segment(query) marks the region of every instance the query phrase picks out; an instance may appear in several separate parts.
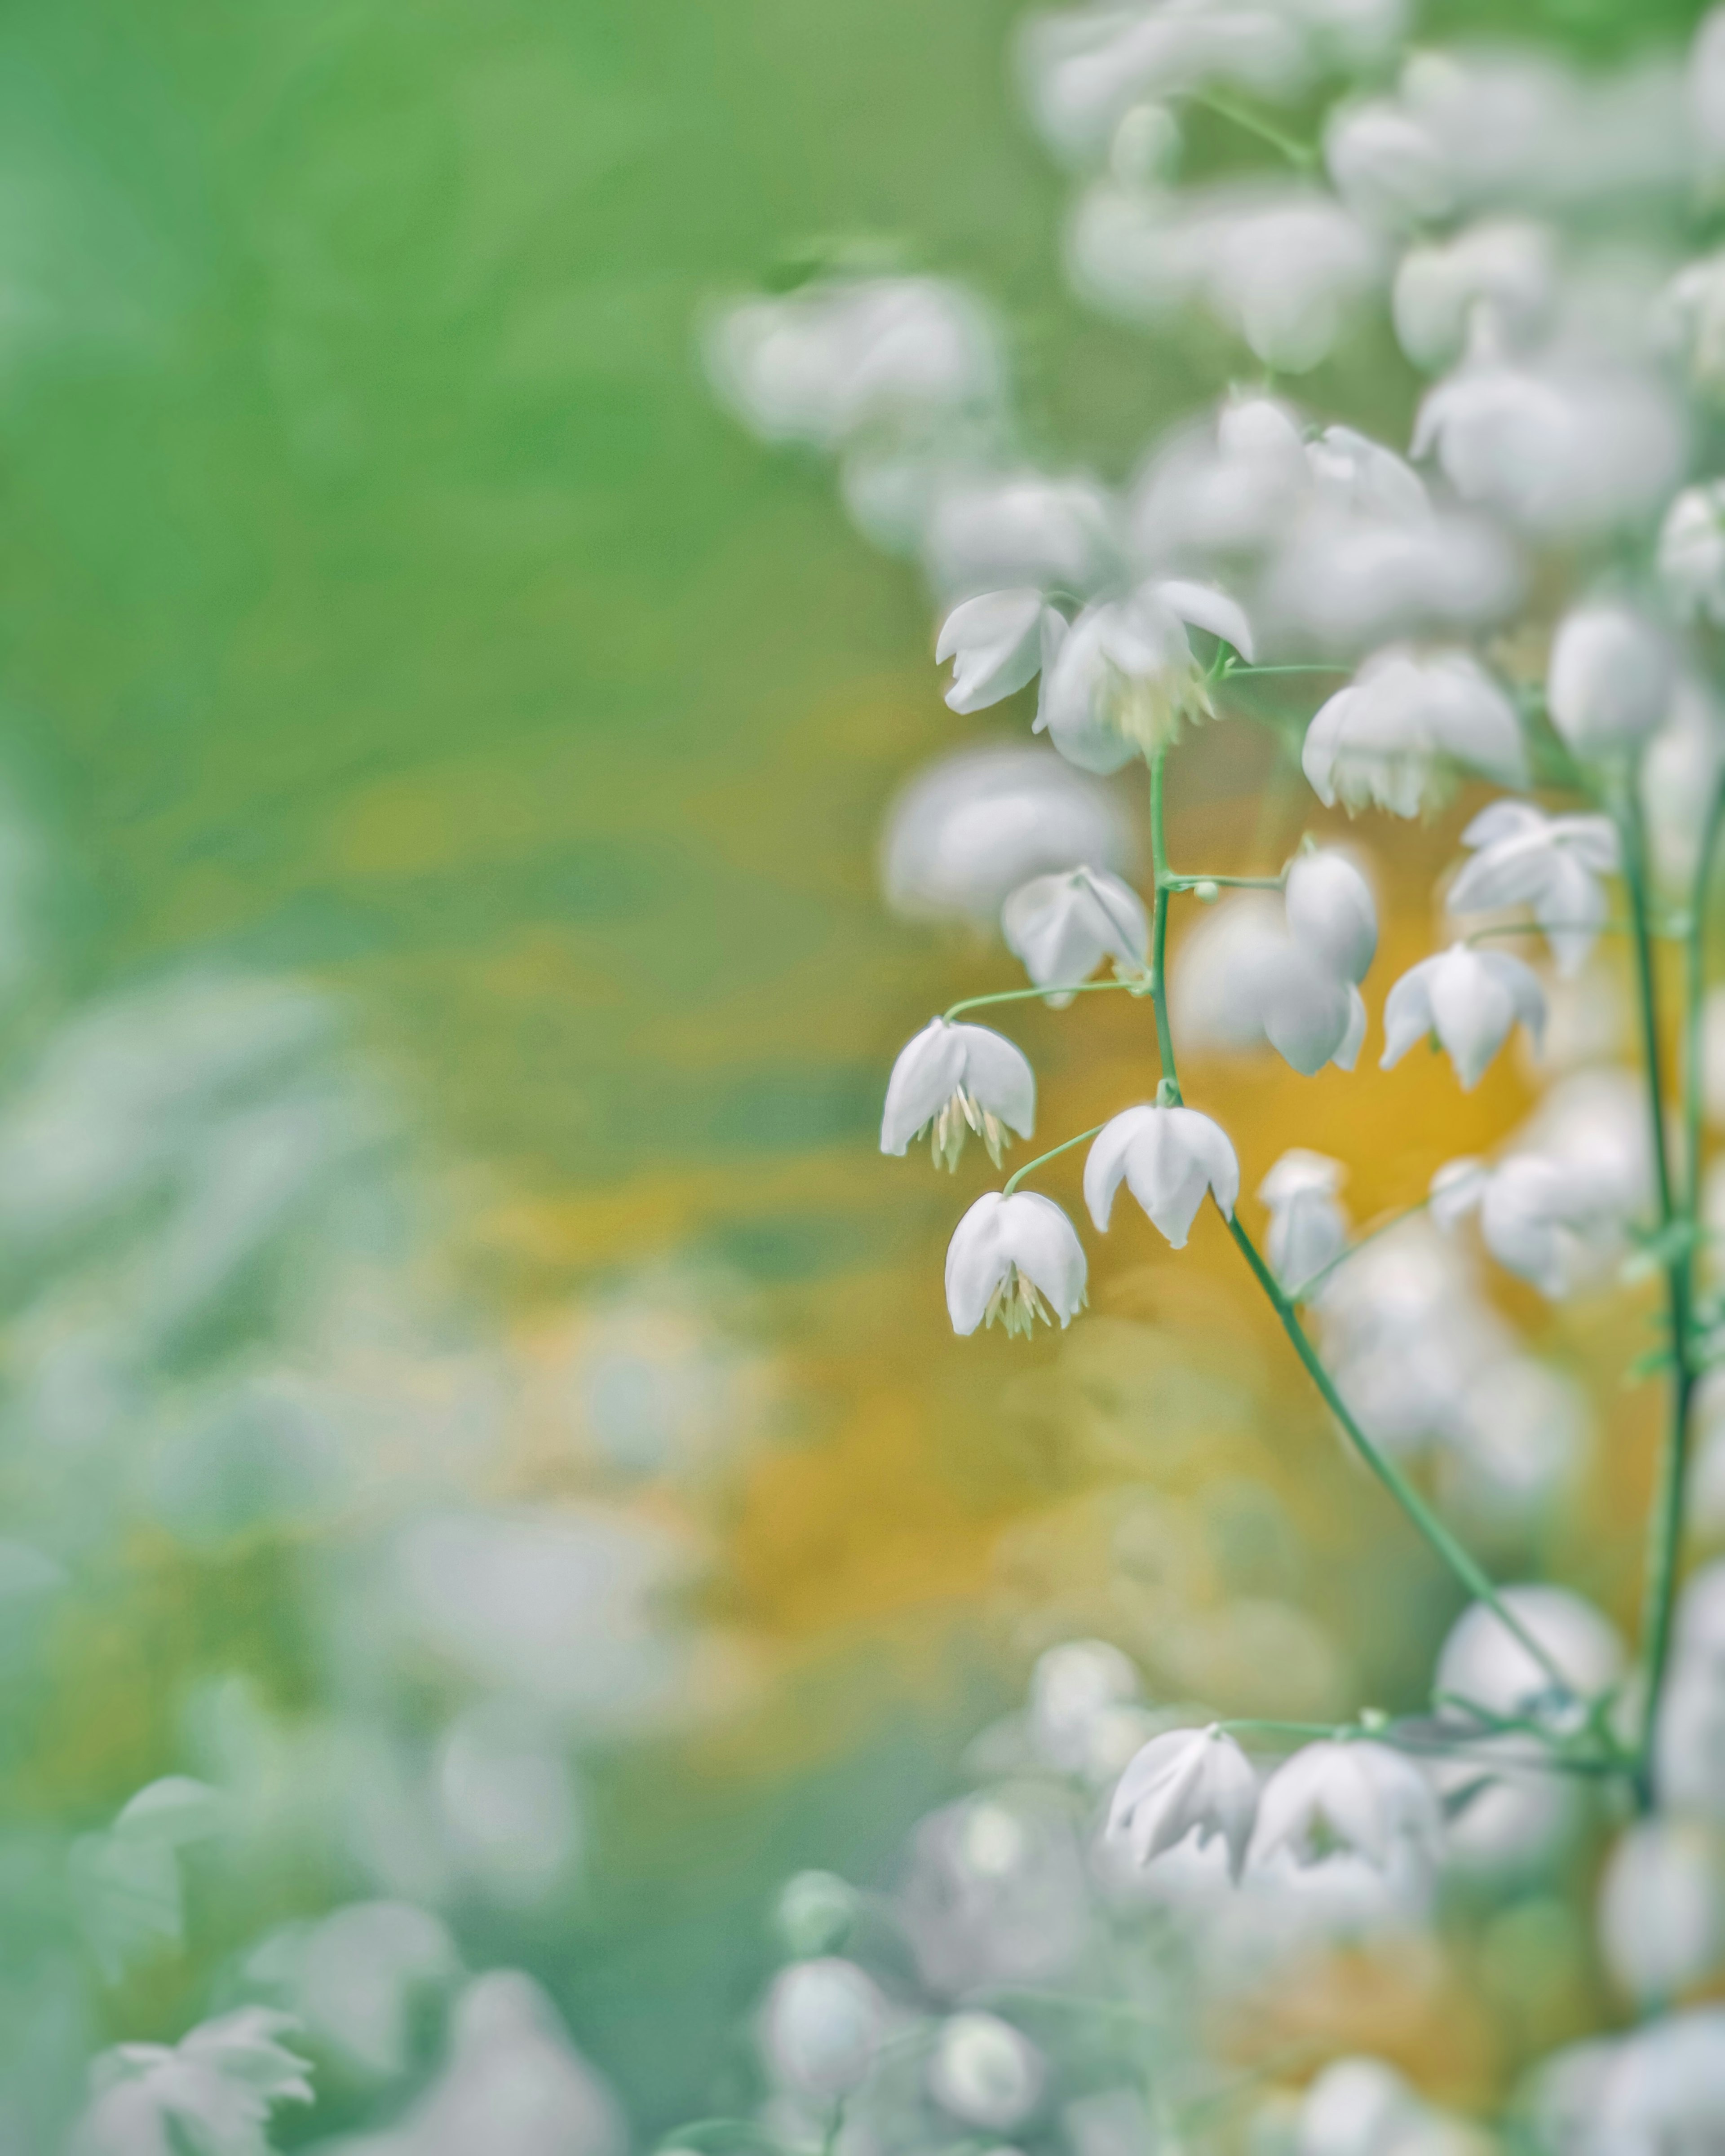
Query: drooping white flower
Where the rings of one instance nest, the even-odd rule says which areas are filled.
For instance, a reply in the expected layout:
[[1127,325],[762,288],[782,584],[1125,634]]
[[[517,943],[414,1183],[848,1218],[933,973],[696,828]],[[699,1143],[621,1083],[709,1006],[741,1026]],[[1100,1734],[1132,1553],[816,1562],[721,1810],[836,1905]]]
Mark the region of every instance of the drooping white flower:
[[1046,2077],[1040,2052],[1016,2027],[993,2014],[970,2010],[950,2016],[941,2026],[928,2066],[928,2089],[942,2108],[967,2125],[999,2133],[1012,2130],[1034,2109]]
[[886,2002],[870,1977],[854,1963],[836,1956],[791,1963],[775,1979],[762,2014],[760,2041],[774,2080],[803,2094],[829,2099],[848,2094],[866,2078],[890,2023]]
[[1272,1213],[1266,1242],[1269,1265],[1284,1288],[1293,1291],[1332,1264],[1348,1246],[1348,1220],[1335,1196],[1347,1173],[1342,1163],[1314,1152],[1296,1147],[1284,1153],[1261,1182],[1257,1195]]
[[895,1062],[887,1090],[880,1140],[881,1152],[903,1157],[912,1140],[928,1130],[935,1163],[954,1171],[963,1152],[967,1129],[982,1137],[991,1160],[999,1166],[1009,1127],[1027,1138],[1034,1129],[1035,1083],[1031,1065],[1013,1043],[990,1029],[936,1018],[907,1044]]
[[1401,2075],[1379,2058],[1348,2056],[1332,2061],[1311,2082],[1300,2104],[1297,2140],[1290,2156],[1465,2156],[1470,2143],[1450,2138],[1439,2118],[1425,2105]]
[[1602,1958],[1618,1988],[1643,2009],[1656,2007],[1717,1972],[1725,1958],[1725,1845],[1717,1827],[1699,1820],[1655,1817],[1636,1822],[1622,1832],[1607,1861],[1599,1890],[1598,1928]]
[[1387,1744],[1368,1740],[1321,1740],[1297,1750],[1272,1774],[1261,1792],[1250,1858],[1255,1867],[1285,1852],[1298,1866],[1315,1865],[1332,1854],[1355,1853],[1380,1871],[1388,1868],[1398,1844],[1408,1845],[1422,1857],[1435,1861],[1442,1844],[1442,1815],[1431,1782],[1414,1762]]
[[1177,579],[1142,585],[1126,598],[1101,601],[1085,608],[1049,656],[1036,726],[1072,763],[1098,774],[1111,773],[1140,754],[1147,755],[1176,738],[1183,722],[1213,715],[1208,687],[1192,650],[1187,624],[1203,628],[1250,659],[1253,645],[1250,626],[1237,603],[1214,588]]
[[1111,1119],[1091,1145],[1084,1172],[1084,1194],[1097,1229],[1106,1231],[1116,1194],[1123,1179],[1151,1220],[1176,1250],[1183,1247],[1206,1191],[1213,1194],[1224,1217],[1231,1220],[1239,1188],[1239,1166],[1233,1146],[1219,1126],[1208,1116],[1184,1106],[1146,1105],[1132,1107]]
[[1088,1265],[1071,1223],[1058,1205],[1035,1192],[1018,1191],[1007,1197],[998,1192],[985,1193],[963,1215],[952,1239],[946,1263],[946,1296],[955,1332],[969,1336],[981,1325],[1000,1322],[1009,1336],[1031,1333],[1037,1318],[1050,1324],[1056,1316],[1063,1330],[1085,1301]]
[[89,2105],[72,2131],[72,2156],[126,2156],[190,2146],[211,2156],[264,2156],[266,2124],[273,2106],[281,2102],[313,2102],[308,2062],[290,2051],[282,2041],[298,2026],[290,2016],[259,2007],[248,2007],[198,2025],[176,2047],[152,2043],[124,2043],[100,2054],[91,2064]]
[[1588,1247],[1597,1209],[1589,1192],[1578,1188],[1560,1163],[1538,1153],[1518,1152],[1490,1173],[1479,1193],[1481,1231],[1488,1250],[1506,1269],[1528,1281],[1552,1300],[1563,1299],[1590,1273]]
[[1686,264],[1663,290],[1655,312],[1655,329],[1661,345],[1678,357],[1696,388],[1717,396],[1725,382],[1725,251],[1717,251]]
[[1617,1679],[1626,1661],[1623,1642],[1614,1625],[1590,1604],[1570,1590],[1543,1584],[1507,1585],[1497,1590],[1499,1600],[1525,1632],[1542,1646],[1564,1680],[1563,1686],[1489,1604],[1474,1602],[1455,1620],[1440,1651],[1434,1677],[1436,1687],[1500,1717],[1543,1717],[1560,1726],[1574,1722],[1578,1702],[1586,1702]]
[[1214,418],[1180,429],[1155,450],[1134,492],[1131,527],[1136,551],[1146,561],[1167,563],[1199,554],[1209,557],[1249,552],[1271,544],[1312,488],[1312,476],[1296,413],[1287,404],[1265,396],[1240,396],[1226,400]]
[[1464,1091],[1473,1089],[1517,1021],[1538,1040],[1543,1025],[1544,999],[1538,978],[1526,964],[1507,953],[1475,949],[1460,942],[1410,968],[1391,988],[1384,1009],[1386,1043],[1380,1065],[1389,1070],[1420,1041],[1432,1034],[1450,1056]]
[[948,613],[942,626],[936,648],[937,663],[954,660],[953,676],[944,699],[954,711],[966,715],[985,708],[1015,692],[1034,677],[1043,661],[1045,606],[1039,590],[1019,588],[985,593],[963,602]]
[[1651,624],[1625,605],[1604,601],[1582,605],[1564,616],[1553,639],[1548,675],[1548,707],[1553,725],[1570,748],[1580,757],[1609,755],[1635,746],[1651,734],[1668,715],[1676,679],[1671,655],[1666,640]]
[[1052,474],[1035,468],[977,469],[968,464],[944,477],[934,490],[922,526],[921,547],[925,567],[935,590],[955,598],[971,593],[1026,587],[1087,592],[1117,572],[1120,560],[1116,505],[1109,491],[1086,473]]
[[1341,856],[1302,856],[1296,911],[1307,934],[1296,935],[1286,904],[1253,891],[1233,894],[1189,930],[1178,947],[1170,976],[1176,1029],[1194,1045],[1246,1050],[1267,1040],[1302,1075],[1312,1075],[1329,1061],[1352,1070],[1366,1032],[1365,1004],[1345,968],[1358,963],[1364,948],[1363,929],[1371,899],[1362,878]]
[[1638,777],[1642,808],[1647,820],[1652,871],[1660,888],[1686,903],[1713,796],[1725,773],[1725,724],[1711,692],[1698,680],[1686,676],[1677,682],[1666,721],[1647,741],[1640,758]]
[[1404,818],[1417,814],[1433,798],[1440,764],[1453,763],[1512,783],[1526,778],[1525,754],[1516,712],[1507,696],[1467,653],[1454,649],[1423,654],[1392,646],[1365,662],[1352,683],[1322,705],[1308,727],[1301,761],[1307,777],[1327,807],[1340,801],[1351,810],[1371,802]]
[[1032,1743],[1040,1758],[1064,1773],[1091,1776],[1127,1720],[1136,1713],[1140,1687],[1138,1674],[1131,1660],[1117,1648],[1100,1640],[1069,1640],[1045,1650],[1038,1658],[1031,1678],[1029,1717]]
[[1340,978],[1355,984],[1363,979],[1377,949],[1378,923],[1371,888],[1354,863],[1343,852],[1330,848],[1297,856],[1290,867],[1284,883],[1284,901],[1290,932],[1298,946],[1328,966]]
[[1261,1021],[1266,1038],[1295,1070],[1305,1075],[1313,1075],[1328,1062],[1352,1070],[1365,1034],[1368,1014],[1358,988],[1291,937],[1264,973],[1260,986]]
[[1107,1831],[1127,1843],[1136,1862],[1143,1866],[1194,1834],[1199,1847],[1219,1835],[1226,1845],[1230,1871],[1239,1876],[1255,1816],[1258,1784],[1255,1774],[1237,1743],[1217,1724],[1208,1727],[1165,1732],[1144,1746],[1122,1774],[1111,1804]]
[[1702,613],[1716,623],[1725,623],[1725,482],[1716,481],[1685,489],[1674,498],[1662,523],[1658,538],[1657,567],[1663,589],[1680,619],[1688,619]]
[[[1106,872],[1081,866],[1070,871],[1034,879],[1009,895],[1002,909],[1001,927],[1008,947],[1024,963],[1032,982],[1040,988],[1086,981],[1105,957],[1111,957],[1121,969],[1142,969],[1148,954],[1149,924],[1142,903],[1129,885]],[[1070,995],[1053,994],[1047,1000],[1056,1008],[1070,1004]]]
[[1391,99],[1374,99],[1337,109],[1325,126],[1325,162],[1339,196],[1356,213],[1373,224],[1394,230],[1445,217],[1454,206],[1455,189],[1442,145],[1420,121]]
[[1725,2143],[1725,2007],[1711,2004],[1665,2015],[1641,2026],[1619,2043],[1587,2118],[1586,2156],[1707,2156]]
[[1500,337],[1520,344],[1538,330],[1551,305],[1556,280],[1555,250],[1549,230],[1536,223],[1516,218],[1487,218],[1444,240],[1409,249],[1399,266],[1393,294],[1393,312],[1398,338],[1410,360],[1429,370],[1453,362],[1467,343],[1470,324],[1479,311],[1487,311]]
[[1506,799],[1493,803],[1473,819],[1462,834],[1462,844],[1476,851],[1450,888],[1445,904],[1458,916],[1527,904],[1547,935],[1560,974],[1572,978],[1586,962],[1607,912],[1607,897],[1598,879],[1619,867],[1616,828],[1606,816],[1577,814],[1551,817],[1531,803]]

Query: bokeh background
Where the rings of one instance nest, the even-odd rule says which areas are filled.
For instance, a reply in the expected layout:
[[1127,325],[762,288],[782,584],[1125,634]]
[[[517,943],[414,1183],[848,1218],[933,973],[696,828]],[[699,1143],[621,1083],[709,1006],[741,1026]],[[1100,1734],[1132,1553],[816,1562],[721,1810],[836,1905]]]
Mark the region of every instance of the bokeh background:
[[[1002,952],[893,923],[876,894],[875,834],[896,788],[939,750],[1024,721],[945,711],[915,574],[865,550],[814,463],[764,454],[714,408],[697,335],[714,300],[858,243],[973,280],[1005,311],[1032,439],[1111,478],[1217,378],[1205,331],[1154,345],[1080,315],[1057,275],[1062,189],[1018,117],[1000,0],[378,5],[15,0],[0,28],[0,965],[7,1000],[0,1184],[6,1491],[20,1537],[58,1575],[0,1573],[16,1621],[3,1757],[9,1997],[36,1999],[72,1953],[38,1894],[43,1861],[161,1774],[256,1775],[347,1822],[216,1875],[86,2010],[29,2020],[44,2106],[84,2041],[175,2034],[245,1939],[365,1889],[436,1901],[475,1967],[511,1960],[542,1979],[646,2137],[721,2102],[774,1948],[765,1918],[777,1881],[803,1864],[877,1876],[1048,1644],[1098,1634],[1135,1656],[1158,1696],[1320,1713],[1415,1701],[1450,1594],[1351,1472],[1208,1228],[1183,1261],[1125,1227],[1070,1342],[952,1341],[938,1288],[948,1224],[987,1176],[973,1148],[954,1185],[875,1149],[883,1077],[899,1042],[956,995],[1014,984]],[[559,1733],[567,1845],[537,1891],[493,1893],[381,1819],[369,1854],[347,1830],[386,1768],[294,1746],[357,1717],[425,1754],[464,1689],[503,1673]],[[1441,1071],[1302,1081],[1253,1064],[1204,1074],[1254,1180],[1291,1141],[1347,1155],[1358,1218],[1417,1195],[1436,1162],[1507,1128],[1530,1097],[1507,1063],[1456,1112]],[[1261,870],[1323,819],[1244,726],[1218,726],[1182,767],[1174,843],[1187,864]],[[1027,1015],[1018,1032],[1045,1075],[1044,1130],[1081,1129],[1149,1081],[1148,1016],[1137,1007]],[[1692,8],[1481,5],[1431,16],[1602,47],[1686,28]],[[1389,925],[1376,983],[1429,947],[1430,876],[1454,850],[1454,818],[1378,855]],[[1592,1535],[1645,1471],[1625,1440],[1563,1528],[1579,1584],[1623,1613],[1635,1557]],[[1308,393],[1403,439],[1414,390],[1385,332]],[[1450,2079],[1490,2081],[1493,2005],[1447,2001]],[[1638,1347],[1634,1311],[1621,1337],[1556,1342],[1584,1373]]]

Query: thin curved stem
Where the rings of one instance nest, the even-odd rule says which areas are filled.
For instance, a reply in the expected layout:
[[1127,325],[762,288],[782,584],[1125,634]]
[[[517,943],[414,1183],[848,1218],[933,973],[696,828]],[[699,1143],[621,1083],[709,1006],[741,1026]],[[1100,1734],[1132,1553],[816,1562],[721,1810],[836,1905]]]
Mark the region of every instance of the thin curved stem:
[[1141,996],[1147,992],[1147,979],[1142,977],[1134,979],[1114,978],[997,992],[962,999],[947,1009],[941,1016],[949,1023],[961,1013],[975,1009],[1024,1000],[1043,999],[1089,993],[1124,990]]
[[1268,877],[1180,874],[1163,878],[1163,886],[1171,893],[1191,891],[1207,885],[1217,887],[1281,891],[1286,887],[1285,875]]
[[1430,1204],[1430,1195],[1375,1222],[1335,1257],[1286,1292],[1290,1301],[1295,1304],[1308,1300],[1315,1289],[1368,1245],[1392,1229],[1425,1210]]
[[1150,761],[1150,798],[1153,880],[1151,983],[1162,1075],[1162,1089],[1170,1093],[1172,1105],[1179,1105],[1181,1097],[1167,1003],[1166,943],[1170,892],[1165,880],[1168,873],[1164,819],[1164,787],[1166,747],[1156,750]]
[[1106,1125],[1098,1125],[1067,1140],[1025,1163],[1012,1174],[1003,1187],[1002,1196],[1009,1196],[1024,1178],[1051,1160],[1097,1136]]

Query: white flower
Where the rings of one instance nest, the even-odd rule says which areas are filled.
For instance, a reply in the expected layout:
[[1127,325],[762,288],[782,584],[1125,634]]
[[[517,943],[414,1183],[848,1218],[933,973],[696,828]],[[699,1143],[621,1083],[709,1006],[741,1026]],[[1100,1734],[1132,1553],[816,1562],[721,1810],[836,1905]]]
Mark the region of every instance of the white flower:
[[1127,598],[1087,606],[1048,657],[1037,726],[1070,762],[1100,775],[1112,773],[1141,753],[1147,755],[1175,738],[1183,720],[1208,718],[1213,712],[1207,686],[1192,650],[1186,624],[1200,626],[1250,659],[1253,647],[1250,626],[1236,603],[1209,587],[1172,580],[1143,585]]
[[1139,1678],[1133,1664],[1120,1650],[1100,1640],[1070,1640],[1045,1650],[1037,1659],[1030,1684],[1029,1723],[1034,1747],[1041,1758],[1063,1773],[1091,1774],[1124,1718],[1132,1716],[1139,1692]]
[[1366,661],[1350,684],[1322,705],[1308,727],[1301,757],[1305,774],[1327,807],[1339,800],[1351,810],[1370,801],[1399,816],[1412,817],[1432,800],[1440,763],[1454,762],[1512,783],[1526,776],[1526,764],[1519,725],[1509,698],[1468,654],[1456,649],[1421,654],[1392,646]]
[[[1132,971],[1146,965],[1150,925],[1137,894],[1120,878],[1082,866],[1069,872],[1036,878],[1011,893],[1002,909],[1001,927],[1009,949],[1023,962],[1032,982],[1040,988],[1086,981],[1104,957],[1112,957],[1119,968]],[[1057,1008],[1070,1003],[1070,995],[1052,994],[1047,1000]]]
[[1695,386],[1716,396],[1725,383],[1725,250],[1692,262],[1677,273],[1661,295],[1655,314],[1654,328],[1661,346],[1680,357]]
[[1461,2156],[1461,2152],[1437,2127],[1437,2122],[1399,2073],[1380,2060],[1366,2056],[1348,2056],[1332,2061],[1311,2082],[1300,2104],[1298,2139],[1288,2156]]
[[1001,1322],[1009,1335],[1031,1333],[1036,1318],[1050,1323],[1057,1316],[1063,1330],[1085,1301],[1087,1269],[1084,1251],[1067,1217],[1056,1204],[1035,1192],[1020,1191],[1007,1196],[995,1191],[986,1194],[966,1212],[952,1238],[946,1264],[946,1296],[955,1332],[969,1336],[983,1323]]
[[1013,1043],[988,1028],[935,1018],[900,1051],[889,1081],[880,1134],[881,1152],[903,1157],[911,1140],[929,1129],[935,1163],[953,1171],[963,1152],[967,1128],[982,1137],[992,1162],[999,1166],[1009,1127],[1028,1138],[1034,1127],[1035,1081],[1031,1065]]
[[1343,1070],[1353,1070],[1366,1032],[1367,1014],[1358,988],[1290,938],[1264,973],[1260,987],[1263,1032],[1271,1045],[1301,1075],[1312,1075],[1332,1061]]
[[1725,2008],[1711,2004],[1652,2020],[1621,2041],[1585,2122],[1592,2137],[1584,2144],[1589,2156],[1708,2156],[1725,2144]]
[[1656,1817],[1634,1823],[1621,1834],[1607,1861],[1599,1887],[1598,1927],[1602,1958],[1617,1987],[1643,2009],[1656,2007],[1716,1973],[1725,1958],[1725,1854],[1717,1830],[1701,1821]]
[[992,930],[1008,894],[1031,877],[1085,860],[1113,870],[1129,865],[1134,855],[1130,828],[1122,806],[1109,790],[1046,750],[1030,746],[993,744],[957,751],[918,773],[899,795],[888,813],[881,844],[880,878],[886,904],[896,913],[912,919],[963,918]]
[[1409,358],[1428,370],[1452,362],[1466,345],[1470,323],[1479,311],[1488,311],[1500,332],[1519,342],[1538,329],[1551,305],[1557,270],[1552,235],[1543,225],[1517,219],[1483,219],[1448,239],[1411,249],[1402,258],[1394,287],[1393,313],[1398,337]]
[[1642,805],[1648,824],[1652,869],[1661,888],[1686,903],[1714,793],[1725,773],[1725,729],[1711,693],[1695,679],[1679,679],[1667,720],[1648,741],[1641,756],[1638,777]]
[[1538,1041],[1543,1025],[1544,1002],[1538,978],[1526,964],[1506,953],[1474,949],[1460,942],[1413,967],[1392,987],[1384,1008],[1386,1043],[1380,1067],[1391,1069],[1419,1042],[1433,1034],[1450,1058],[1464,1091],[1473,1089],[1518,1020]]
[[1012,2025],[987,2011],[972,2010],[952,2015],[941,2026],[928,2068],[929,2088],[938,2105],[964,2123],[1001,2133],[1018,2125],[1035,2105],[1046,2076],[1037,2049]]
[[1239,1745],[1216,1724],[1206,1728],[1173,1730],[1154,1738],[1135,1756],[1121,1777],[1110,1808],[1107,1832],[1126,1841],[1136,1861],[1143,1866],[1195,1833],[1198,1847],[1219,1835],[1226,1846],[1230,1871],[1238,1876],[1256,1816],[1257,1777]]
[[1324,160],[1337,192],[1353,211],[1373,223],[1394,228],[1442,218],[1453,208],[1455,188],[1441,145],[1421,122],[1391,100],[1379,98],[1334,110],[1325,129]]
[[1716,481],[1685,489],[1674,498],[1661,526],[1658,541],[1657,568],[1666,592],[1680,617],[1687,619],[1702,613],[1717,624],[1725,624],[1725,482]]
[[1293,1291],[1332,1264],[1347,1248],[1348,1223],[1335,1196],[1347,1173],[1340,1163],[1313,1152],[1295,1147],[1282,1154],[1260,1183],[1257,1196],[1272,1212],[1266,1252],[1272,1271],[1285,1288]]
[[1607,912],[1607,900],[1598,877],[1617,870],[1620,853],[1615,827],[1606,816],[1575,814],[1550,817],[1528,803],[1499,799],[1476,815],[1462,833],[1462,844],[1476,851],[1450,886],[1445,903],[1458,916],[1527,904],[1547,935],[1561,976],[1572,977],[1584,965]]
[[1671,654],[1664,638],[1645,619],[1622,604],[1607,602],[1579,606],[1563,617],[1553,639],[1548,674],[1548,706],[1553,726],[1575,754],[1584,757],[1608,754],[1638,744],[1660,726],[1669,712],[1675,680]]
[[1255,1867],[1285,1851],[1299,1866],[1316,1865],[1334,1853],[1353,1852],[1380,1871],[1387,1870],[1399,1843],[1434,1861],[1441,1847],[1441,1811],[1430,1781],[1409,1758],[1386,1744],[1369,1740],[1321,1740],[1297,1750],[1272,1774],[1261,1793],[1250,1860]]
[[1563,1724],[1574,1721],[1577,1703],[1593,1698],[1616,1680],[1625,1666],[1624,1642],[1609,1620],[1581,1597],[1560,1587],[1533,1583],[1499,1588],[1497,1598],[1526,1633],[1539,1644],[1564,1678],[1567,1690],[1556,1685],[1550,1671],[1489,1604],[1475,1601],[1455,1620],[1440,1651],[1435,1675],[1435,1687],[1502,1718],[1543,1716]]
[[1095,480],[1083,474],[1056,475],[1033,468],[978,470],[967,465],[944,477],[934,490],[922,532],[922,552],[931,583],[948,596],[1023,587],[1088,591],[1117,570],[1119,552],[1114,499]]
[[1701,18],[1689,52],[1685,88],[1692,136],[1702,179],[1715,183],[1725,165],[1725,8],[1715,6]]
[[1298,946],[1327,965],[1340,978],[1355,984],[1363,979],[1375,953],[1378,932],[1374,903],[1367,880],[1345,854],[1334,850],[1323,850],[1298,856],[1288,870],[1284,886],[1284,900],[1289,929]]
[[795,1962],[778,1973],[761,2015],[761,2041],[769,2068],[778,2083],[807,2095],[830,2098],[850,2093],[867,2076],[888,2025],[886,2001],[865,1971],[846,1959],[833,1957]]
[[1183,1248],[1206,1191],[1211,1193],[1224,1218],[1231,1220],[1239,1188],[1239,1165],[1234,1149],[1224,1131],[1209,1117],[1184,1106],[1142,1105],[1131,1108],[1111,1119],[1091,1145],[1084,1173],[1084,1194],[1097,1229],[1106,1231],[1115,1197],[1122,1178],[1150,1219],[1174,1249]]
[[955,660],[952,683],[944,699],[954,711],[967,714],[983,709],[1015,692],[1034,677],[1043,661],[1045,604],[1040,591],[1021,588],[986,593],[963,602],[948,613],[940,631],[936,650],[937,663]]
[[124,2043],[100,2054],[91,2064],[90,2102],[72,2132],[72,2156],[149,2156],[182,2147],[195,2148],[201,2156],[267,2156],[264,2128],[273,2104],[313,2100],[307,2062],[287,2050],[280,2040],[298,2026],[290,2016],[258,2007],[249,2007],[201,2024],[174,2047],[152,2043]]

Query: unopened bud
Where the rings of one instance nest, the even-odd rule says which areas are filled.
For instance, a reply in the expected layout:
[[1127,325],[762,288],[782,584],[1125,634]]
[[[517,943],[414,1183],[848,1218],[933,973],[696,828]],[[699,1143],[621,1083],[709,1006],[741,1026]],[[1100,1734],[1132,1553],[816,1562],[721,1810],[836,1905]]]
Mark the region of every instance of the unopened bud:
[[1199,902],[1207,906],[1214,904],[1219,897],[1219,886],[1214,880],[1203,880],[1193,886],[1193,894]]

